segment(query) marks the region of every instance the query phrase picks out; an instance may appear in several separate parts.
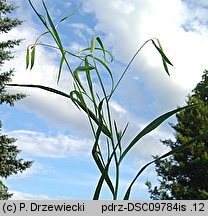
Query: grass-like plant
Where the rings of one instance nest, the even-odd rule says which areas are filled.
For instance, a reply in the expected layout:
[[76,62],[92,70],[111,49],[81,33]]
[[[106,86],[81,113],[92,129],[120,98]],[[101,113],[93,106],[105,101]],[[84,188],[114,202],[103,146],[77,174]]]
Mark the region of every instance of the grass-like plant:
[[[69,94],[47,86],[26,84],[25,85],[13,84],[9,84],[12,86],[17,86],[39,88],[69,99],[75,104],[77,108],[83,111],[87,115],[92,131],[92,135],[94,139],[94,144],[92,147],[92,156],[100,172],[100,177],[97,183],[94,194],[93,199],[98,200],[105,182],[112,195],[112,199],[116,200],[119,196],[120,167],[123,161],[126,156],[138,142],[143,137],[152,131],[168,118],[178,112],[184,109],[191,108],[191,106],[187,106],[175,109],[164,114],[155,119],[134,137],[130,140],[128,144],[124,146],[123,139],[127,131],[128,123],[124,129],[120,129],[115,118],[113,119],[111,111],[110,101],[113,95],[135,58],[143,47],[148,43],[152,43],[161,57],[165,72],[169,75],[168,66],[172,64],[165,54],[159,39],[150,39],[143,43],[124,70],[119,79],[115,82],[115,77],[109,66],[113,59],[113,55],[105,48],[101,38],[96,36],[92,38],[90,46],[76,54],[66,50],[59,35],[57,28],[61,23],[74,14],[77,10],[66,16],[55,25],[51,17],[46,5],[43,0],[43,7],[46,15],[44,16],[38,12],[30,0],[28,0],[32,8],[46,29],[37,39],[34,44],[28,46],[26,54],[26,67],[32,69],[34,65],[36,47],[43,46],[60,51],[60,63],[57,78],[57,84],[59,83],[63,66],[66,66],[72,79],[71,85],[73,88]],[[156,160],[152,160],[139,170],[128,186],[127,191],[123,195],[123,199],[126,200],[130,198],[131,191],[134,184],[142,172],[151,164]],[[192,143],[196,140],[208,135],[207,133],[197,137],[157,158],[157,160],[160,160],[182,150]],[[46,35],[51,36],[56,45],[38,42],[41,37]],[[74,70],[68,61],[69,57],[74,58],[79,61],[78,65]],[[109,78],[110,88],[104,85],[103,74]],[[101,145],[101,141],[105,140],[105,145]],[[112,167],[115,172],[112,173]]]

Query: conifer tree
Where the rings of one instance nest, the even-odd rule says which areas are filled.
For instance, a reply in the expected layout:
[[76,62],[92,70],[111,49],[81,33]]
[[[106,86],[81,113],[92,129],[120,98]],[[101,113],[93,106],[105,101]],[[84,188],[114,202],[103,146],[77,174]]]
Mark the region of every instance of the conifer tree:
[[[5,179],[12,175],[17,173],[22,172],[31,166],[32,162],[30,161],[22,161],[24,160],[17,157],[20,152],[15,144],[14,146],[15,139],[1,134],[1,128],[2,126],[0,121],[0,179],[0,195],[0,200],[5,200],[11,198],[12,194],[8,192],[8,188],[4,184],[1,179]],[[6,60],[8,61],[14,58],[12,51],[13,48],[21,43],[22,39],[16,39],[18,40],[10,39],[6,41],[0,41],[0,105],[5,103],[11,105],[9,106],[14,106],[14,102],[21,99],[26,96],[23,94],[11,94],[6,91],[5,85],[10,82],[14,72],[14,68],[7,71],[2,72],[2,66]],[[14,19],[7,16],[17,8],[13,5],[9,4],[6,0],[0,0],[0,34],[5,34],[14,28],[21,25],[22,21],[18,19]]]
[[[156,162],[156,170],[159,182],[159,186],[153,188],[150,182],[146,182],[152,199],[166,199],[191,200],[208,199],[208,139],[203,139],[196,142],[187,148],[182,152],[175,154],[168,159]],[[172,126],[175,132],[175,141],[167,140],[162,141],[163,144],[173,149],[199,135],[208,131],[208,104],[207,106],[208,98],[208,72],[206,69],[203,74],[202,79],[193,90],[193,94],[188,97],[187,105],[196,104],[198,105],[193,108],[184,110],[176,115],[177,120],[177,124]]]

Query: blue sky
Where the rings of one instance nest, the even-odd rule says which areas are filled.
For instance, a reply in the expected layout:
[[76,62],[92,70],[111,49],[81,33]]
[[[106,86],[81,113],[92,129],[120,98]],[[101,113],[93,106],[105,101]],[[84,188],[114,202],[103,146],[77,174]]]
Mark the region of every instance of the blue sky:
[[[146,125],[156,117],[169,110],[185,104],[186,97],[200,80],[203,70],[207,69],[208,31],[207,25],[208,17],[208,5],[206,0],[195,1],[191,0],[184,1],[178,0],[169,1],[163,0],[109,0],[82,0],[83,5],[80,11],[58,28],[66,48],[75,52],[86,46],[86,31],[89,39],[96,35],[101,37],[106,47],[114,54],[115,62],[110,66],[114,72],[119,74],[142,43],[150,38],[159,38],[163,45],[165,51],[175,67],[170,70],[171,76],[167,76],[163,69],[160,57],[150,44],[145,47],[137,58],[125,77],[112,100],[111,107],[114,118],[119,122],[121,129],[126,122],[131,123],[125,140],[130,140]],[[14,194],[13,199],[91,199],[99,173],[90,154],[93,142],[88,124],[83,114],[77,110],[71,102],[57,96],[39,90],[29,89],[9,88],[11,92],[24,92],[29,96],[25,99],[17,102],[15,107],[1,106],[0,113],[3,126],[2,132],[18,139],[16,143],[22,151],[21,155],[24,159],[35,160],[33,166],[24,173],[13,176],[4,182]],[[70,75],[64,70],[59,86],[55,85],[59,63],[58,53],[41,48],[37,49],[37,61],[32,71],[25,70],[25,51],[27,46],[35,41],[36,37],[45,30],[43,28],[26,0],[14,0],[14,4],[20,6],[14,15],[25,21],[22,26],[13,30],[8,34],[1,36],[2,40],[10,38],[25,38],[24,42],[15,50],[16,58],[4,65],[4,70],[15,67],[16,72],[12,83],[35,84],[41,84],[61,89],[66,92],[70,90]],[[172,118],[143,139],[128,156],[122,167],[120,197],[122,198],[124,190],[139,168],[151,159],[151,155],[159,155],[164,153],[168,150],[160,143],[160,139],[173,138],[173,132],[167,123],[176,121]],[[46,3],[55,22],[74,10],[82,1],[47,0]],[[144,182],[148,179],[156,183],[156,175],[152,164],[139,178],[132,194],[132,199],[150,199]],[[108,192],[105,188],[100,198],[107,199],[112,199]],[[33,0],[34,5],[43,12],[41,1]]]

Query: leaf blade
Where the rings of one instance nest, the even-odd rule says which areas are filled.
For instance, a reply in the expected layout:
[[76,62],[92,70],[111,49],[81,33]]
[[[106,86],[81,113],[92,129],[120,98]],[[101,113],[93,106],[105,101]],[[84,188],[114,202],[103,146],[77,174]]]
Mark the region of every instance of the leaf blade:
[[58,24],[57,23],[56,28],[60,23],[74,15],[79,9],[80,11],[81,6],[82,8],[82,2],[79,7],[69,14],[60,20]]
[[89,71],[95,69],[95,67],[87,65],[88,66],[78,66],[75,70],[75,71],[80,72],[85,71]]
[[[61,40],[59,36],[55,26],[53,22],[49,12],[44,1],[42,1],[44,9],[45,9],[46,15],[49,23],[52,30],[51,32],[54,38],[60,49],[63,48],[62,45]],[[63,52],[63,49],[62,50]]]
[[122,160],[132,147],[143,137],[147,134],[149,133],[156,128],[163,122],[171,116],[182,110],[187,108],[191,108],[197,105],[189,105],[187,106],[181,107],[168,112],[160,116],[154,120],[149,124],[131,141],[129,145],[124,151],[121,157],[120,161],[122,161]]
[[158,45],[158,47],[156,44],[153,39],[151,40],[153,44],[157,50],[160,54],[162,58],[163,66],[167,74],[170,76],[169,70],[168,67],[167,63],[168,64],[172,66],[173,66],[173,65],[169,59],[167,57],[164,52],[161,44],[159,40],[157,39],[156,38]]
[[[75,103],[77,103],[84,112],[89,113],[91,119],[98,125],[99,125],[99,121],[98,119],[90,109],[85,107],[80,101],[74,98],[73,98],[68,94],[66,94],[66,93],[50,87],[40,85],[28,84],[6,84],[9,86],[26,87],[33,88],[37,88],[53,93],[64,97],[69,98]],[[106,136],[110,137],[111,135],[110,130],[109,132],[108,128],[104,125],[103,124],[102,131]]]
[[66,52],[64,52],[61,57],[60,64],[59,63],[59,68],[57,80],[57,85],[59,83],[61,75],[63,65],[65,58]]
[[33,67],[35,62],[35,45],[30,49],[32,49],[31,54],[31,60],[30,58],[31,62],[29,63],[31,63],[30,67],[30,71]]
[[28,46],[26,50],[26,69],[28,69],[30,61],[30,47]]
[[153,39],[151,40],[153,44],[160,54],[163,59],[170,65],[173,66],[173,65],[169,59],[168,58],[163,51],[163,49],[159,40],[157,38],[157,41],[159,45],[159,47],[157,46]]

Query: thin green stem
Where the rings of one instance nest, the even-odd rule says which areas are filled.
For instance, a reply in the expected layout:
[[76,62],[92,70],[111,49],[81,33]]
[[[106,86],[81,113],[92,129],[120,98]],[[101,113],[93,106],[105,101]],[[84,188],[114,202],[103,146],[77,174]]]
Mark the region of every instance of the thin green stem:
[[140,48],[139,48],[130,61],[124,71],[116,84],[109,97],[109,101],[110,99],[117,88],[122,80],[124,76],[128,70],[134,60],[143,47],[150,41],[153,39],[148,39],[150,40],[145,41]]
[[[102,81],[102,79],[97,68],[97,66],[94,56],[93,58],[94,64],[97,75],[103,92],[105,99],[107,111],[108,120],[109,124],[109,129],[111,133],[111,137],[108,138],[112,141],[111,142],[113,150],[116,148],[114,143],[113,134],[112,124],[110,108],[109,101],[109,99],[106,93],[104,85]],[[119,183],[119,167],[118,160],[117,156],[116,151],[112,151],[115,153],[113,155],[114,157],[116,169],[115,173],[116,177],[115,187],[115,191],[113,195],[114,200],[116,200],[117,199]]]
[[[37,42],[37,43],[32,44],[29,46],[35,46],[33,45],[38,46],[36,45],[40,46],[43,46],[55,49],[60,50],[60,48],[56,46],[49,44]],[[77,55],[69,51],[65,50],[63,51],[66,52],[68,54],[69,54],[74,57],[78,58],[83,61],[85,60],[79,55]]]
[[120,173],[120,169],[116,153],[114,155],[115,160],[116,174],[115,172],[116,176],[115,189],[114,200],[117,200],[118,194],[119,185]]

